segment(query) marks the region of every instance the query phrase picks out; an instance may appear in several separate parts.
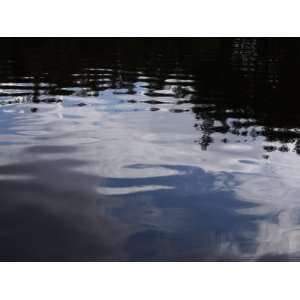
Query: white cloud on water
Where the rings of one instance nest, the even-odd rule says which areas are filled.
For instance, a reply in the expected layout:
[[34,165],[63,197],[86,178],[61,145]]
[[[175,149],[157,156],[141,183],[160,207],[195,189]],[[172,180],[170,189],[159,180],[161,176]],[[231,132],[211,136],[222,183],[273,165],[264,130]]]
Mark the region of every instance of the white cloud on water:
[[[199,134],[194,128],[194,116],[189,112],[175,114],[165,111],[150,112],[145,110],[116,112],[113,105],[118,106],[118,102],[112,105],[102,99],[69,98],[66,106],[42,105],[39,113],[29,115],[25,113],[23,118],[12,113],[11,130],[17,134],[1,135],[1,143],[10,141],[1,148],[0,165],[16,163],[22,161],[70,159],[91,162],[74,167],[82,173],[107,178],[153,178],[186,174],[189,169],[181,170],[165,166],[184,166],[197,167],[215,176],[215,190],[231,190],[237,199],[258,205],[238,210],[240,214],[270,217],[255,221],[258,229],[255,238],[257,246],[254,258],[271,253],[292,255],[300,251],[300,173],[299,156],[291,152],[287,153],[273,152],[269,160],[262,159],[264,141],[260,137],[248,143],[232,143],[224,144],[220,142],[222,136],[215,135],[219,142],[210,145],[208,151],[201,151],[199,146],[195,141]],[[150,191],[173,188],[166,185],[155,185],[137,186],[133,185],[125,187],[99,187],[97,192],[108,195],[127,194],[143,191]],[[49,153],[46,148],[51,145],[62,146],[74,146],[72,153],[60,152]],[[42,146],[46,150],[34,154],[30,153],[30,146]],[[232,185],[222,181],[227,178],[226,174],[230,174]],[[74,105],[82,101],[86,102],[88,106],[78,107]],[[148,166],[145,168],[135,168],[129,167],[138,164]],[[227,246],[226,249],[238,249],[236,245]],[[10,110],[24,109],[11,105]],[[17,144],[12,143],[17,136]]]

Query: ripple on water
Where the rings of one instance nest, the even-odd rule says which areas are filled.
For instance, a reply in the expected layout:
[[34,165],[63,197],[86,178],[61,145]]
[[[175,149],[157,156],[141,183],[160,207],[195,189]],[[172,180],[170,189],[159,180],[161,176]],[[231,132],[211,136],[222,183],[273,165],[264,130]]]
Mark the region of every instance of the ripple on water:
[[[76,40],[70,40],[69,46],[53,39],[52,46],[45,40],[38,45],[19,46],[18,51],[0,51],[0,182],[1,186],[0,223],[1,239],[0,260],[223,260],[238,260],[299,259],[300,181],[298,163],[300,151],[299,106],[296,102],[298,91],[296,81],[292,76],[295,65],[290,66],[283,53],[294,55],[286,41],[281,40],[274,43],[265,39],[235,39],[220,40],[214,39],[206,40],[198,39],[173,42],[167,39],[140,42],[134,39],[119,44],[94,40],[80,46]],[[1,47],[14,50],[15,44],[5,41]]]

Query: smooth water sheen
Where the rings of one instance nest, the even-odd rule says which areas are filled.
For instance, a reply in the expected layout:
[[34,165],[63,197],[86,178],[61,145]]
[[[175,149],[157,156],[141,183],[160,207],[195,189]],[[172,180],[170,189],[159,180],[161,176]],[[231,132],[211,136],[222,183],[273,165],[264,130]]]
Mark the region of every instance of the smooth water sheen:
[[300,43],[298,39],[108,39],[0,39],[0,261],[139,261],[300,260],[300,254],[300,78]]

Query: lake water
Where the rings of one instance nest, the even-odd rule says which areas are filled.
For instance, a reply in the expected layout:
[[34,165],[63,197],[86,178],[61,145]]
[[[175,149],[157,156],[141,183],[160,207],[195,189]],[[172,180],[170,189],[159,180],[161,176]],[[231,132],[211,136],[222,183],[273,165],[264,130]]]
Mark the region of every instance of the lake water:
[[0,39],[0,261],[205,261],[300,260],[300,156],[300,39],[227,38],[171,39],[104,39]]

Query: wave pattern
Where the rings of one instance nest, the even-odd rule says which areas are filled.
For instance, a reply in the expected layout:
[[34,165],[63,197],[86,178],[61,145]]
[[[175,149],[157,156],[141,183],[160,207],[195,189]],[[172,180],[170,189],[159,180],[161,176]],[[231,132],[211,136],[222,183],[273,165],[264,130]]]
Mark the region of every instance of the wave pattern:
[[252,38],[218,39],[104,39],[2,39],[0,53],[0,180],[1,194],[0,225],[1,235],[0,260],[124,261],[213,260],[298,260],[300,248],[299,239],[299,201],[300,107],[298,101],[299,39],[256,39]]

